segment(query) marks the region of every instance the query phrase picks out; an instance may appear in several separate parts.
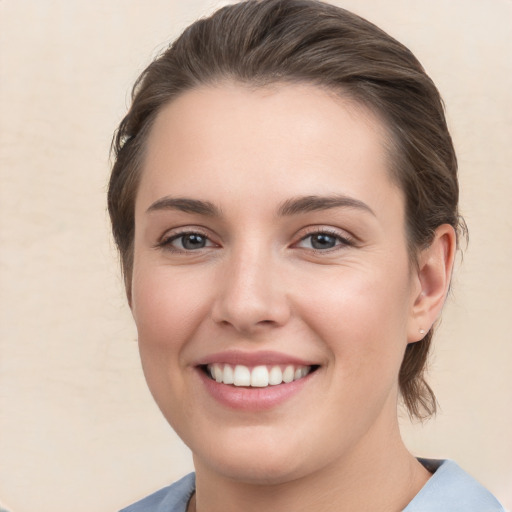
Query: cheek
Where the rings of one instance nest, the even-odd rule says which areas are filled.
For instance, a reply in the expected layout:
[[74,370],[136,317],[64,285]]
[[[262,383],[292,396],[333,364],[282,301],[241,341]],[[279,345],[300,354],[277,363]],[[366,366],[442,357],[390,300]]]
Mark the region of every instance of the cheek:
[[408,282],[402,272],[394,272],[391,268],[376,272],[374,266],[371,270],[359,269],[346,269],[329,278],[316,279],[315,284],[303,292],[302,318],[324,343],[328,346],[339,378],[348,379],[367,380],[369,384],[380,378],[387,380],[396,380],[407,341],[407,319],[409,299]]
[[149,368],[160,368],[164,371],[168,368],[184,365],[183,352],[187,340],[191,338],[206,313],[206,307],[207,299],[200,289],[205,287],[204,280],[189,273],[180,272],[163,267],[159,269],[151,269],[137,268],[134,276],[132,298],[132,310],[138,333],[138,338],[142,361],[145,370]]
[[187,424],[188,416],[194,412],[188,405],[190,400],[187,385],[187,349],[187,343],[194,335],[206,313],[205,305],[207,301],[204,293],[200,293],[200,287],[204,287],[204,280],[196,279],[188,273],[180,273],[165,267],[146,267],[140,265],[135,268],[132,297],[132,311],[137,328],[139,349],[143,371],[149,388],[156,402],[171,425],[177,432],[181,432],[180,424]]

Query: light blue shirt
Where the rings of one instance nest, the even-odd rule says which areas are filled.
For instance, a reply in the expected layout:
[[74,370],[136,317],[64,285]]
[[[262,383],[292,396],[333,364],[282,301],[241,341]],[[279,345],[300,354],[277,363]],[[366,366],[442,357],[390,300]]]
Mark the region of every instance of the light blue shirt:
[[[418,459],[433,474],[426,484],[402,512],[505,512],[504,508],[493,495],[451,460],[438,460]],[[122,510],[121,512],[186,512],[187,504],[195,490],[195,474],[191,473],[172,485],[161,490]]]

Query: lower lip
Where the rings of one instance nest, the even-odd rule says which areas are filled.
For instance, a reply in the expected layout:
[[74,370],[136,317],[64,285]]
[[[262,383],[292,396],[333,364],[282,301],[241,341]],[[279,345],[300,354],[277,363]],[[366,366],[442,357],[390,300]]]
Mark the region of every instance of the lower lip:
[[278,385],[261,388],[253,387],[240,387],[219,383],[207,376],[202,369],[196,368],[206,389],[213,398],[223,405],[233,409],[248,411],[268,410],[281,404],[300,392],[304,386],[308,383],[315,372],[309,373],[307,376],[295,381]]

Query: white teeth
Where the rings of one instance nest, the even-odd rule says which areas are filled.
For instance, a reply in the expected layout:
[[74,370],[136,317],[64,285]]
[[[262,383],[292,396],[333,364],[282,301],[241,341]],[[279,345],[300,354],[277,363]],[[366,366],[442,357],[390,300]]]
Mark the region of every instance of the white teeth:
[[215,382],[242,387],[258,387],[262,388],[291,382],[302,378],[308,375],[311,370],[311,366],[300,366],[288,365],[284,368],[277,365],[269,367],[264,365],[260,365],[252,368],[242,365],[236,365],[233,369],[232,365],[215,363],[207,367],[209,375]]
[[294,380],[301,379],[306,376],[309,372],[310,371],[306,368],[303,367],[299,369],[299,374],[298,376],[296,371],[295,373],[295,377]]
[[258,366],[253,368],[251,372],[251,387],[267,387],[269,383],[269,374],[268,370],[266,366]]
[[219,364],[214,364],[212,369],[213,377],[219,383],[223,381],[223,371]]
[[285,383],[289,383],[293,381],[294,379],[295,371],[293,366],[289,365],[285,369],[283,373],[283,380]]
[[273,366],[270,371],[269,374],[269,384],[272,385],[278,385],[282,383],[283,381],[283,376],[281,368],[278,366]]
[[235,386],[250,386],[251,382],[251,372],[249,368],[241,365],[237,365],[234,370],[234,382],[233,382]]
[[233,384],[234,382],[234,374],[233,369],[232,367],[228,365],[224,365],[224,369],[222,382],[225,384]]

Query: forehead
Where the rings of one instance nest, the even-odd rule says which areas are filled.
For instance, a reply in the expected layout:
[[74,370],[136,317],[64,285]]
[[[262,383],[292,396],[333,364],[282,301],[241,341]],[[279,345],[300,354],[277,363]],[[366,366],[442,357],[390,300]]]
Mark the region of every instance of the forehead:
[[316,86],[303,84],[278,84],[261,88],[252,88],[232,82],[213,86],[205,86],[188,91],[164,107],[159,113],[149,134],[137,203],[153,201],[166,193],[173,194],[210,196],[219,192],[219,183],[227,190],[245,191],[251,196],[280,190],[283,195],[326,194],[336,193],[379,195],[383,186],[395,189],[390,177],[387,145],[388,133],[382,121],[366,107],[348,98]]

